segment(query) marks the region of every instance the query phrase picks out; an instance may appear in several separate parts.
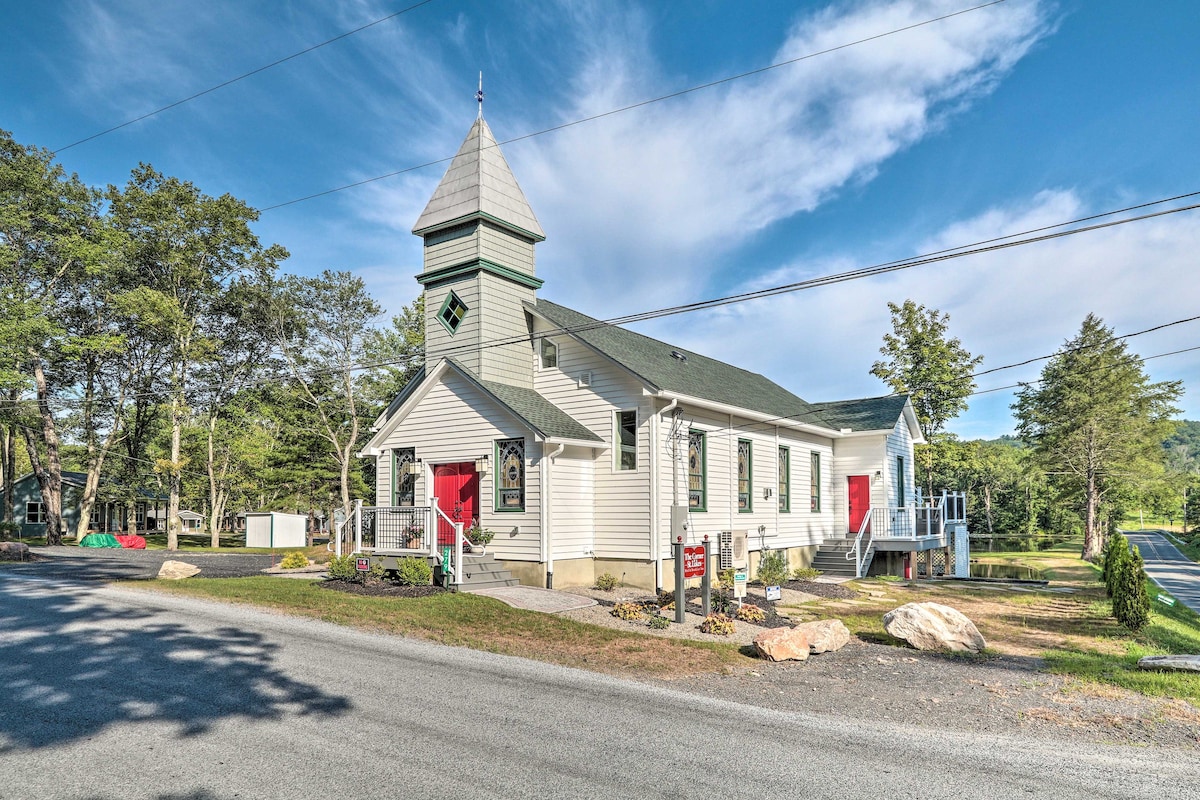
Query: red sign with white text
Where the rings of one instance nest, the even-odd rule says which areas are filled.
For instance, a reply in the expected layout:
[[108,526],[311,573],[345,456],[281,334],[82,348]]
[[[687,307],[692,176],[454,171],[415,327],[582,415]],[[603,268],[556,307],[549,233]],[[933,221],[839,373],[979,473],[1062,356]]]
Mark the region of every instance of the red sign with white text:
[[683,549],[684,569],[684,578],[702,577],[705,573],[705,564],[706,546],[702,544],[697,545],[685,545]]

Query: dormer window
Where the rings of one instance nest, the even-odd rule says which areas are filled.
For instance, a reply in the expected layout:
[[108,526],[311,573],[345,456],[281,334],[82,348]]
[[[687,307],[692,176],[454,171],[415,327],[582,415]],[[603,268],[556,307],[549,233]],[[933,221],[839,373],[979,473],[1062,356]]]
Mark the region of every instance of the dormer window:
[[542,368],[552,368],[557,366],[557,346],[549,339],[543,338],[541,341],[541,364]]
[[439,312],[439,319],[446,328],[452,335],[456,333],[469,309],[465,303],[452,291],[447,296]]

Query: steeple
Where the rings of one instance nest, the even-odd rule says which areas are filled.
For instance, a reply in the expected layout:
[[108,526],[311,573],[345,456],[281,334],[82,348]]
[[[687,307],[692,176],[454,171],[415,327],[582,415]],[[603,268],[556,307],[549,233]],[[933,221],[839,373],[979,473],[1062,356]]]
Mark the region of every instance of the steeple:
[[[411,232],[424,238],[424,269],[416,278],[425,288],[427,369],[444,356],[451,357],[482,379],[532,388],[533,358],[523,304],[534,301],[542,281],[535,276],[535,244],[546,239],[541,226],[510,169],[488,125],[480,113]],[[511,342],[497,347],[496,341]]]
[[434,231],[473,219],[483,218],[509,228],[533,241],[544,241],[545,235],[504,157],[486,121],[481,116],[475,121],[446,173],[413,228],[414,235],[424,236]]

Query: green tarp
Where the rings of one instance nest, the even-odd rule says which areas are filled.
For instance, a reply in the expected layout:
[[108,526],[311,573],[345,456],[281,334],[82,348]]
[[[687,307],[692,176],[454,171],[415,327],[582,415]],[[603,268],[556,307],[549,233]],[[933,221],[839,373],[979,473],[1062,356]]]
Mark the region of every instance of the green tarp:
[[92,533],[84,537],[79,543],[79,547],[108,548],[121,548],[122,546],[118,540],[112,534],[104,533]]

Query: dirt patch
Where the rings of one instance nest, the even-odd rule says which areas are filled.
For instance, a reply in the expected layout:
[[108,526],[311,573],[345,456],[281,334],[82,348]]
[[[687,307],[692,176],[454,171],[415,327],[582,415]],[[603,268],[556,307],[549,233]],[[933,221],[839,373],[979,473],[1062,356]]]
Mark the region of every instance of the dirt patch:
[[360,596],[379,597],[414,598],[427,597],[445,593],[450,591],[442,587],[431,585],[402,586],[382,581],[373,581],[366,583],[362,583],[340,580],[329,580],[319,584],[322,588]]

